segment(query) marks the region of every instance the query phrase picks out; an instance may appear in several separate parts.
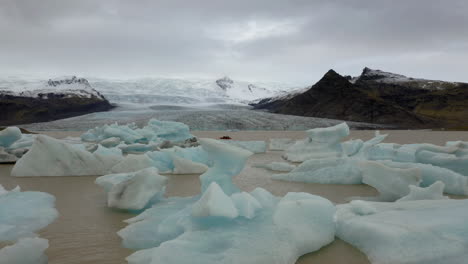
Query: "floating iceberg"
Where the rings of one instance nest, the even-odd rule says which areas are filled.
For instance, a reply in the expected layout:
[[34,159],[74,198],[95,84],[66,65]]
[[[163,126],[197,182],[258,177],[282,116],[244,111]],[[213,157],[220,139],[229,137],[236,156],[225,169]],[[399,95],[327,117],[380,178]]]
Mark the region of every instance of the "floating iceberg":
[[208,170],[208,166],[204,164],[195,162],[178,156],[175,154],[171,153],[171,156],[174,167],[172,171],[172,174],[200,174],[204,173]]
[[105,125],[91,129],[81,135],[81,139],[86,142],[93,142],[97,143],[100,142],[106,144],[113,144],[117,141],[116,139],[108,140],[111,138],[117,138],[127,144],[141,143],[171,141],[183,141],[194,137],[190,133],[188,126],[182,123],[169,121],[159,121],[154,119],[150,119],[146,127],[139,128],[133,123],[122,125],[118,125],[117,123],[109,125]]
[[328,158],[335,158],[343,156],[343,149],[341,143],[341,141],[349,135],[349,127],[345,122],[332,127],[311,129],[306,131],[308,138],[298,141],[287,149],[286,150],[283,156],[286,159],[293,162],[302,162],[309,159]]
[[109,171],[109,172],[116,173],[126,173],[133,172],[147,168],[152,167],[153,167],[154,164],[152,159],[151,159],[145,154],[138,155],[134,154],[130,154],[126,156],[122,159],[122,160],[113,166]]
[[338,205],[336,217],[337,236],[343,240],[353,245],[366,254],[372,263],[391,264],[432,264],[445,263],[454,264],[465,263],[468,258],[468,226],[465,221],[468,217],[468,200],[431,200],[403,201],[395,203],[354,201],[348,204]]
[[0,147],[8,147],[18,140],[22,137],[22,134],[19,128],[15,127],[8,127],[0,131]]
[[[129,238],[136,238],[135,233],[144,234],[143,228],[148,228],[154,239],[147,244],[141,243],[141,239],[134,240],[145,249],[138,251],[127,258],[129,264],[158,263],[176,264],[191,263],[294,263],[303,254],[317,250],[334,240],[335,228],[333,218],[336,209],[331,202],[323,198],[305,193],[290,193],[280,200],[270,195],[270,200],[263,204],[255,195],[266,191],[262,190],[250,194],[253,200],[260,205],[262,209],[256,209],[256,215],[251,219],[241,216],[231,219],[237,211],[232,207],[226,211],[218,211],[224,208],[215,206],[201,215],[205,215],[209,212],[207,217],[191,216],[193,210],[187,200],[171,200],[147,210],[138,220],[130,220],[134,223],[118,233],[124,240],[124,244],[129,245]],[[245,206],[252,206],[250,199],[242,199]],[[233,195],[223,197],[228,199],[242,200]],[[180,210],[175,204],[182,205]],[[146,234],[143,239],[149,238]],[[217,186],[214,182],[211,186]]]
[[122,156],[113,151],[106,151],[104,155],[104,149],[91,153],[78,145],[72,145],[56,139],[43,135],[37,136],[33,145],[29,151],[16,163],[11,172],[11,176],[73,176],[96,175],[103,175],[108,173],[112,167],[122,160]]
[[214,162],[213,166],[201,176],[202,188],[201,196],[180,198],[174,197],[164,199],[134,218],[127,220],[129,225],[117,233],[122,237],[124,247],[140,250],[127,258],[128,263],[135,264],[164,263],[168,264],[197,263],[293,263],[303,254],[317,250],[334,240],[335,228],[333,220],[335,208],[331,202],[323,198],[305,193],[289,193],[280,200],[264,189],[258,188],[250,193],[242,192],[232,183],[232,177],[238,174],[244,167],[247,159],[252,152],[211,139],[201,139],[200,144]]
[[267,148],[267,146],[265,141],[239,141],[227,140],[223,140],[222,142],[232,145],[251,151],[251,152],[256,154],[259,153],[265,153]]
[[269,162],[271,163],[263,164],[254,164],[254,166],[253,167],[269,169],[270,170],[284,172],[288,172],[293,170],[297,167],[293,164],[292,164],[285,162]]
[[168,180],[167,178],[158,174],[158,170],[155,168],[148,168],[133,173],[113,174],[103,176],[96,178],[96,184],[101,185],[107,193],[107,201],[108,207],[130,210],[141,210],[163,197]]
[[379,193],[378,200],[383,201],[394,201],[409,194],[410,190],[410,185],[419,186],[421,179],[421,172],[419,168],[394,168],[386,166],[378,162],[372,161],[363,161],[359,163],[362,170],[362,178],[363,183],[367,184],[377,189]]
[[22,238],[16,243],[10,246],[6,246],[0,250],[0,264],[48,264],[48,259],[45,254],[45,250],[49,247],[48,240],[36,237],[34,238]]
[[444,187],[444,183],[440,181],[438,181],[427,187],[420,187],[413,185],[409,185],[410,190],[409,194],[397,200],[396,202],[408,201],[419,200],[433,200],[448,199],[448,197],[447,196],[443,196]]
[[212,182],[216,182],[221,187],[225,193],[229,195],[240,190],[232,183],[232,177],[240,173],[244,167],[247,160],[253,153],[247,150],[226,144],[217,140],[203,138],[205,139],[200,139],[200,143],[203,149],[207,152],[210,159],[214,161],[214,166],[200,176],[202,194]]
[[276,151],[281,151],[285,150],[289,147],[295,143],[295,140],[288,138],[272,138],[271,140],[270,138],[269,150]]
[[41,192],[33,192],[29,191],[25,192],[20,192],[18,187],[12,191],[6,191],[1,186],[0,195],[0,242],[13,241],[23,237],[30,237],[35,235],[34,232],[43,228],[48,225],[57,218],[58,214],[55,208],[55,197],[49,194]]
[[328,184],[362,184],[362,171],[359,165],[359,160],[350,158],[326,158],[324,159],[311,159],[302,163],[290,172],[285,174],[277,174],[271,175],[272,179],[288,181]]
[[55,198],[50,194],[39,192],[21,192],[19,186],[10,192],[6,190],[0,184],[0,243],[15,243],[0,249],[0,264],[47,264],[47,258],[43,253],[48,247],[48,240],[36,237],[35,232],[43,228],[48,225],[58,217],[58,211],[54,208],[55,204]]

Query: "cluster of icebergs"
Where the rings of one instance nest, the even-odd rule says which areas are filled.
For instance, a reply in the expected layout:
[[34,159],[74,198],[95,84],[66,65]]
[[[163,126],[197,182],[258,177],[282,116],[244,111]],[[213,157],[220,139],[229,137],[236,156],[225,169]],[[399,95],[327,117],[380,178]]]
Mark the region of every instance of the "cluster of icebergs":
[[21,192],[19,186],[10,191],[5,190],[0,184],[0,244],[5,244],[6,246],[0,249],[0,264],[47,264],[47,257],[44,253],[49,246],[48,240],[38,237],[35,232],[47,226],[57,218],[58,213],[55,207],[55,197],[46,193],[29,191]]
[[[99,127],[86,132],[80,139],[57,140],[43,135],[35,136],[34,142],[27,152],[14,166],[11,176],[36,176],[103,175],[95,180],[106,192],[108,206],[140,213],[127,221],[128,226],[118,232],[125,247],[136,250],[127,260],[129,264],[175,263],[294,263],[301,255],[315,251],[332,242],[336,236],[350,243],[365,253],[372,263],[463,263],[468,257],[468,200],[449,199],[445,194],[468,195],[468,143],[459,141],[440,146],[428,144],[413,144],[403,145],[382,143],[386,136],[378,133],[369,141],[355,140],[342,141],[349,135],[349,127],[344,123],[333,127],[308,130],[306,139],[295,142],[289,139],[270,140],[270,150],[282,150],[285,162],[273,162],[254,166],[284,172],[272,175],[273,179],[331,184],[367,184],[379,190],[379,197],[352,198],[350,203],[336,205],[324,198],[310,194],[291,192],[280,198],[261,188],[248,192],[241,191],[231,179],[242,171],[251,155],[265,152],[267,147],[264,141],[241,142],[209,139],[187,140],[193,138],[186,126],[180,123],[151,120],[143,129],[132,125],[114,125]],[[188,197],[166,197],[165,192],[169,179],[161,174],[200,174],[201,189],[199,195]],[[3,229],[2,197],[0,193],[0,235]],[[51,222],[55,216],[50,213],[42,226]],[[53,201],[41,205],[53,210]],[[0,144],[11,141],[5,136],[0,138]]]

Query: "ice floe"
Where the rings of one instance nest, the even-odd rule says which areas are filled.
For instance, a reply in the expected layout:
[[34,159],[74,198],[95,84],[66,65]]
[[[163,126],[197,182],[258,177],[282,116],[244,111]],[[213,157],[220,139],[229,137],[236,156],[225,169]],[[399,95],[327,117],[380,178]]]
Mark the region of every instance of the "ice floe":
[[158,174],[158,169],[151,167],[131,173],[113,174],[103,176],[96,178],[96,184],[101,185],[107,193],[107,201],[108,207],[130,210],[140,210],[145,208],[148,204],[152,204],[163,197],[168,180],[167,178]]
[[36,237],[35,232],[45,227],[57,218],[58,213],[55,207],[55,197],[46,193],[29,191],[21,192],[19,186],[10,191],[5,190],[0,184],[0,243],[11,243],[0,250],[0,264],[47,264],[47,258],[44,253],[48,246],[48,240]]
[[445,199],[443,200],[430,200],[402,201],[394,203],[378,202],[352,201],[351,203],[337,206],[336,223],[336,233],[338,237],[356,247],[367,255],[371,263],[390,264],[428,264],[445,263],[454,264],[465,263],[468,258],[468,226],[465,221],[468,217],[468,200],[459,200]]

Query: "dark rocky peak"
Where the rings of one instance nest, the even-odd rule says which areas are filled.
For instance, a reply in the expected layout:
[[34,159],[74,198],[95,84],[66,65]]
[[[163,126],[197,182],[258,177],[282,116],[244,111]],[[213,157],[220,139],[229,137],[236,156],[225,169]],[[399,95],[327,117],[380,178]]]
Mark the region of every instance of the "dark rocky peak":
[[232,88],[232,86],[234,83],[234,81],[228,77],[226,76],[220,79],[216,80],[216,84],[223,90],[226,91],[228,89]]
[[311,87],[314,89],[331,89],[339,87],[347,87],[351,85],[347,78],[342,76],[331,69],[314,85]]
[[78,78],[75,76],[71,76],[73,77],[68,78],[52,80],[53,79],[49,79],[47,83],[48,86],[55,87],[59,85],[68,84],[68,85],[73,84],[82,84],[86,86],[90,86],[88,81],[84,78]]
[[376,69],[371,69],[367,67],[365,67],[362,72],[358,79],[358,80],[365,81],[381,81],[385,82],[400,81],[405,81],[410,80],[413,78],[409,78],[403,75],[397,74]]

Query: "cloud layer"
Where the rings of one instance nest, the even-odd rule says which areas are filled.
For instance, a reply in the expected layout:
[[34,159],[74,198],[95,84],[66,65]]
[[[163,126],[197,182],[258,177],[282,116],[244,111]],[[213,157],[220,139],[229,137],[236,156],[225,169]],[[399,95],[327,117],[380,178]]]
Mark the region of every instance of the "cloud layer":
[[333,68],[343,74],[358,75],[364,66],[372,67],[418,77],[468,82],[468,1],[464,0],[361,1],[265,0],[244,0],[230,1],[208,0],[189,1],[171,0],[150,1],[110,0],[2,0],[0,7],[0,71],[9,74],[42,74],[49,75],[72,74],[107,77],[180,76],[215,77],[225,75],[247,80],[272,80],[307,83],[315,82],[326,70]]

